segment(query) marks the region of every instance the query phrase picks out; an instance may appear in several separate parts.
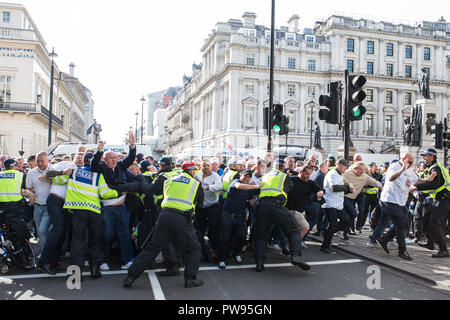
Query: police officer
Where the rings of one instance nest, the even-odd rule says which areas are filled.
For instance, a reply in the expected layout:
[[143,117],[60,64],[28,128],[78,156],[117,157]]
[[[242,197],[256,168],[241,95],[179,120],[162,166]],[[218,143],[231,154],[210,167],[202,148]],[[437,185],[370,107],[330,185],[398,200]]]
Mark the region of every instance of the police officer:
[[4,211],[0,215],[0,223],[5,223],[9,226],[16,232],[17,240],[28,240],[31,236],[29,231],[25,223],[22,219],[23,211],[22,200],[23,202],[23,195],[26,189],[24,174],[17,170],[17,162],[13,159],[10,158],[5,160],[3,164],[5,170],[0,172],[0,211]]
[[[427,166],[426,171],[428,171],[431,177],[435,178],[431,181],[427,181],[419,184],[414,188],[424,193],[428,194],[433,198],[432,203],[427,212],[429,219],[428,243],[421,245],[431,250],[434,250],[434,243],[437,243],[439,247],[439,252],[431,256],[434,258],[442,258],[450,256],[446,243],[446,239],[444,230],[450,209],[450,176],[448,171],[441,163],[437,161],[437,153],[435,149],[429,148],[421,154]],[[424,223],[427,223],[426,218]]]
[[74,170],[68,175],[64,175],[54,178],[52,182],[60,185],[67,184],[68,186],[64,205],[64,209],[68,209],[73,215],[72,224],[71,264],[78,266],[82,271],[84,264],[87,248],[90,259],[90,274],[92,278],[101,278],[100,265],[103,259],[103,236],[104,232],[103,221],[101,214],[101,208],[100,199],[108,199],[117,198],[119,195],[117,191],[109,188],[102,174],[91,172],[90,163],[94,155],[91,153],[86,153],[84,157],[84,167],[78,168]]
[[336,168],[336,158],[334,156],[330,155],[329,155],[327,159],[328,167],[329,167],[329,171],[330,171]]
[[[365,195],[365,204],[363,210],[360,210],[358,217],[356,226],[356,230],[361,234],[366,221],[370,211],[371,212],[377,207],[378,203],[378,188],[369,185],[366,186],[364,191]],[[382,178],[381,174],[376,172],[377,166],[373,161],[369,166],[369,173],[368,171],[369,176],[381,183]]]
[[298,266],[304,270],[309,270],[310,266],[300,259],[301,253],[301,244],[300,231],[296,223],[294,214],[288,210],[285,206],[287,202],[287,195],[293,186],[291,179],[288,174],[284,173],[284,162],[281,158],[274,161],[274,170],[262,177],[262,186],[259,198],[259,205],[257,209],[255,222],[256,226],[255,243],[255,251],[256,271],[261,272],[264,268],[266,239],[269,227],[274,223],[279,225],[289,240],[291,257],[291,262],[294,266]]
[[173,242],[179,250],[183,252],[185,259],[185,288],[197,287],[203,285],[203,281],[197,278],[199,268],[201,252],[200,246],[193,223],[193,219],[195,208],[201,206],[203,202],[203,190],[200,182],[194,178],[196,167],[193,162],[185,162],[182,167],[183,171],[181,175],[171,177],[164,184],[164,199],[161,205],[161,211],[158,217],[153,236],[149,244],[136,258],[133,264],[128,271],[128,277],[123,281],[123,286],[127,288],[131,287],[133,283],[153,262],[159,252],[166,248],[169,242]]
[[[415,243],[418,243],[420,245],[424,245],[423,240],[425,234],[428,234],[428,225],[424,225],[424,216],[427,210],[431,205],[433,200],[428,193],[420,192],[412,192],[416,199],[416,205],[414,211],[414,223],[415,239]],[[420,164],[420,170],[417,174],[420,179],[428,179],[430,176],[430,170],[427,169],[426,164],[423,160]],[[425,246],[427,246],[427,242],[425,242]]]
[[231,182],[235,180],[240,178],[239,173],[241,170],[241,165],[239,164],[239,160],[235,157],[234,157],[229,160],[228,165],[228,169],[226,173],[224,175],[222,181],[223,179],[223,202],[227,198],[229,189]]

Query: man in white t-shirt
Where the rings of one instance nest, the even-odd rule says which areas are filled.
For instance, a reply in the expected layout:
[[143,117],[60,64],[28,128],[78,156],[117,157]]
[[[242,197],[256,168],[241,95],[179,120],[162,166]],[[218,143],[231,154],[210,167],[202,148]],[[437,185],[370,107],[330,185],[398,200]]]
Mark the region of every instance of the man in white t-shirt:
[[52,169],[52,167],[49,163],[48,153],[42,152],[36,155],[37,167],[31,170],[27,175],[26,183],[27,193],[30,202],[34,204],[34,219],[39,239],[40,249],[41,253],[44,248],[48,233],[51,224],[46,205],[47,199],[50,192],[51,184],[46,178],[45,176],[48,171]]
[[382,246],[384,250],[388,253],[387,243],[391,241],[396,236],[398,244],[398,255],[401,259],[408,260],[412,260],[407,251],[406,252],[405,232],[408,222],[408,210],[406,205],[410,189],[417,183],[419,179],[412,169],[414,161],[414,156],[409,153],[401,154],[401,160],[392,164],[387,171],[386,176],[386,181],[380,199],[382,203],[383,213],[391,218],[393,225],[388,232],[378,239],[378,243]]
[[[52,184],[46,204],[52,227],[50,231],[39,261],[36,265],[37,269],[48,274],[54,275],[59,271],[58,259],[66,237],[67,233],[71,229],[72,216],[68,211],[63,209],[67,188],[67,184],[62,185]],[[53,170],[47,173],[47,177],[53,177],[68,169],[74,169],[82,167],[84,155],[83,153],[78,153],[75,157],[73,162],[64,161],[54,165]]]

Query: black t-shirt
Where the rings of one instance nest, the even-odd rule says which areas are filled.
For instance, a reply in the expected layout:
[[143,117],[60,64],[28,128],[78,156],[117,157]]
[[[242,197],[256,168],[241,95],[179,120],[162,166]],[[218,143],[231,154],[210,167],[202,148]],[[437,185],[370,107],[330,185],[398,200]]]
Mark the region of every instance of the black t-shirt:
[[298,176],[296,177],[290,177],[293,183],[293,187],[288,194],[288,201],[286,207],[291,210],[295,210],[300,212],[304,212],[308,201],[311,197],[322,189],[313,181],[309,180],[306,182],[302,181]]
[[223,211],[224,211],[230,214],[244,214],[246,209],[247,201],[253,198],[253,190],[239,190],[234,187],[235,184],[241,182],[237,179],[230,184],[230,190],[226,199],[223,206]]

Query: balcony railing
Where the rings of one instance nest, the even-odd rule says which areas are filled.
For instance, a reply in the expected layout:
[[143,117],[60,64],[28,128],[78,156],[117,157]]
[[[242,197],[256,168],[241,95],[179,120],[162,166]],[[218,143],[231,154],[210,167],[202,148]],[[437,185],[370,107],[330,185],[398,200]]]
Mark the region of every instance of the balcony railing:
[[7,102],[0,102],[0,111],[12,111],[31,112],[37,112],[36,104],[28,103]]
[[[55,123],[62,127],[64,126],[64,122],[53,114],[52,118]],[[47,109],[43,106],[41,106],[41,113],[47,118],[49,118],[49,110]]]
[[34,30],[19,29],[9,28],[0,28],[0,37],[1,39],[20,40],[33,41],[37,40],[36,34]]

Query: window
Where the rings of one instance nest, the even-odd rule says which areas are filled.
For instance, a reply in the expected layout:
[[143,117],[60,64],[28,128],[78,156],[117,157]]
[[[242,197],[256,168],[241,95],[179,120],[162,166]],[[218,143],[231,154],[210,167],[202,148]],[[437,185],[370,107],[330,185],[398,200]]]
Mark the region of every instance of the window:
[[412,57],[412,46],[410,45],[406,45],[405,50],[405,57],[411,59]]
[[373,74],[374,70],[373,72],[374,68],[374,63],[372,62],[367,62],[367,74]]
[[368,89],[366,90],[367,92],[367,96],[366,101],[369,102],[373,102],[373,89]]
[[288,84],[288,96],[291,97],[295,97],[296,93],[296,85],[294,84]]
[[249,65],[255,65],[255,58],[254,54],[249,54],[251,55],[247,55],[247,59],[246,64]]
[[265,38],[270,39],[271,37],[271,30],[266,30],[265,33]]
[[367,116],[366,114],[366,130],[369,131],[373,131],[373,118],[374,118],[372,114],[368,114]]
[[316,60],[308,60],[308,70],[311,71],[315,71],[316,69]]
[[291,69],[295,69],[296,67],[296,59],[294,58],[288,58],[288,68]]
[[386,116],[385,121],[385,129],[386,133],[392,133],[393,131],[393,116]]
[[412,102],[412,93],[408,92],[405,93],[404,101],[405,105],[410,106]]
[[389,90],[387,90],[386,93],[386,103],[388,104],[392,104],[393,100],[393,92]]
[[295,39],[295,34],[286,34],[286,40],[289,41],[294,41]]
[[11,102],[11,76],[0,76],[0,103],[9,102]]
[[246,87],[246,94],[249,95],[253,95],[255,90],[255,86],[252,84],[247,84]]
[[424,50],[424,60],[428,60],[429,61],[430,59],[430,55],[431,51],[429,47],[425,47]]
[[347,69],[350,73],[354,72],[354,60],[347,60]]
[[391,43],[387,43],[387,56],[393,56],[394,50],[394,45]]
[[244,122],[244,126],[249,127],[253,127],[253,108],[247,108],[245,109]]
[[313,43],[314,41],[314,37],[312,36],[307,36],[306,39],[307,42]]
[[374,41],[368,41],[367,44],[367,54],[374,54]]
[[347,39],[347,52],[354,52],[354,39]]
[[410,78],[412,77],[412,66],[406,65],[405,68],[405,77]]
[[[270,54],[267,58],[267,64],[270,68],[270,62],[271,58],[270,60]],[[274,64],[276,64],[276,57],[274,57]]]
[[387,64],[387,76],[393,76],[393,64]]
[[10,12],[3,12],[3,22],[6,23],[10,23]]
[[429,78],[431,79],[430,68],[424,68],[426,73],[427,73]]
[[308,86],[308,99],[309,99],[313,100],[316,96],[316,90],[314,86]]

